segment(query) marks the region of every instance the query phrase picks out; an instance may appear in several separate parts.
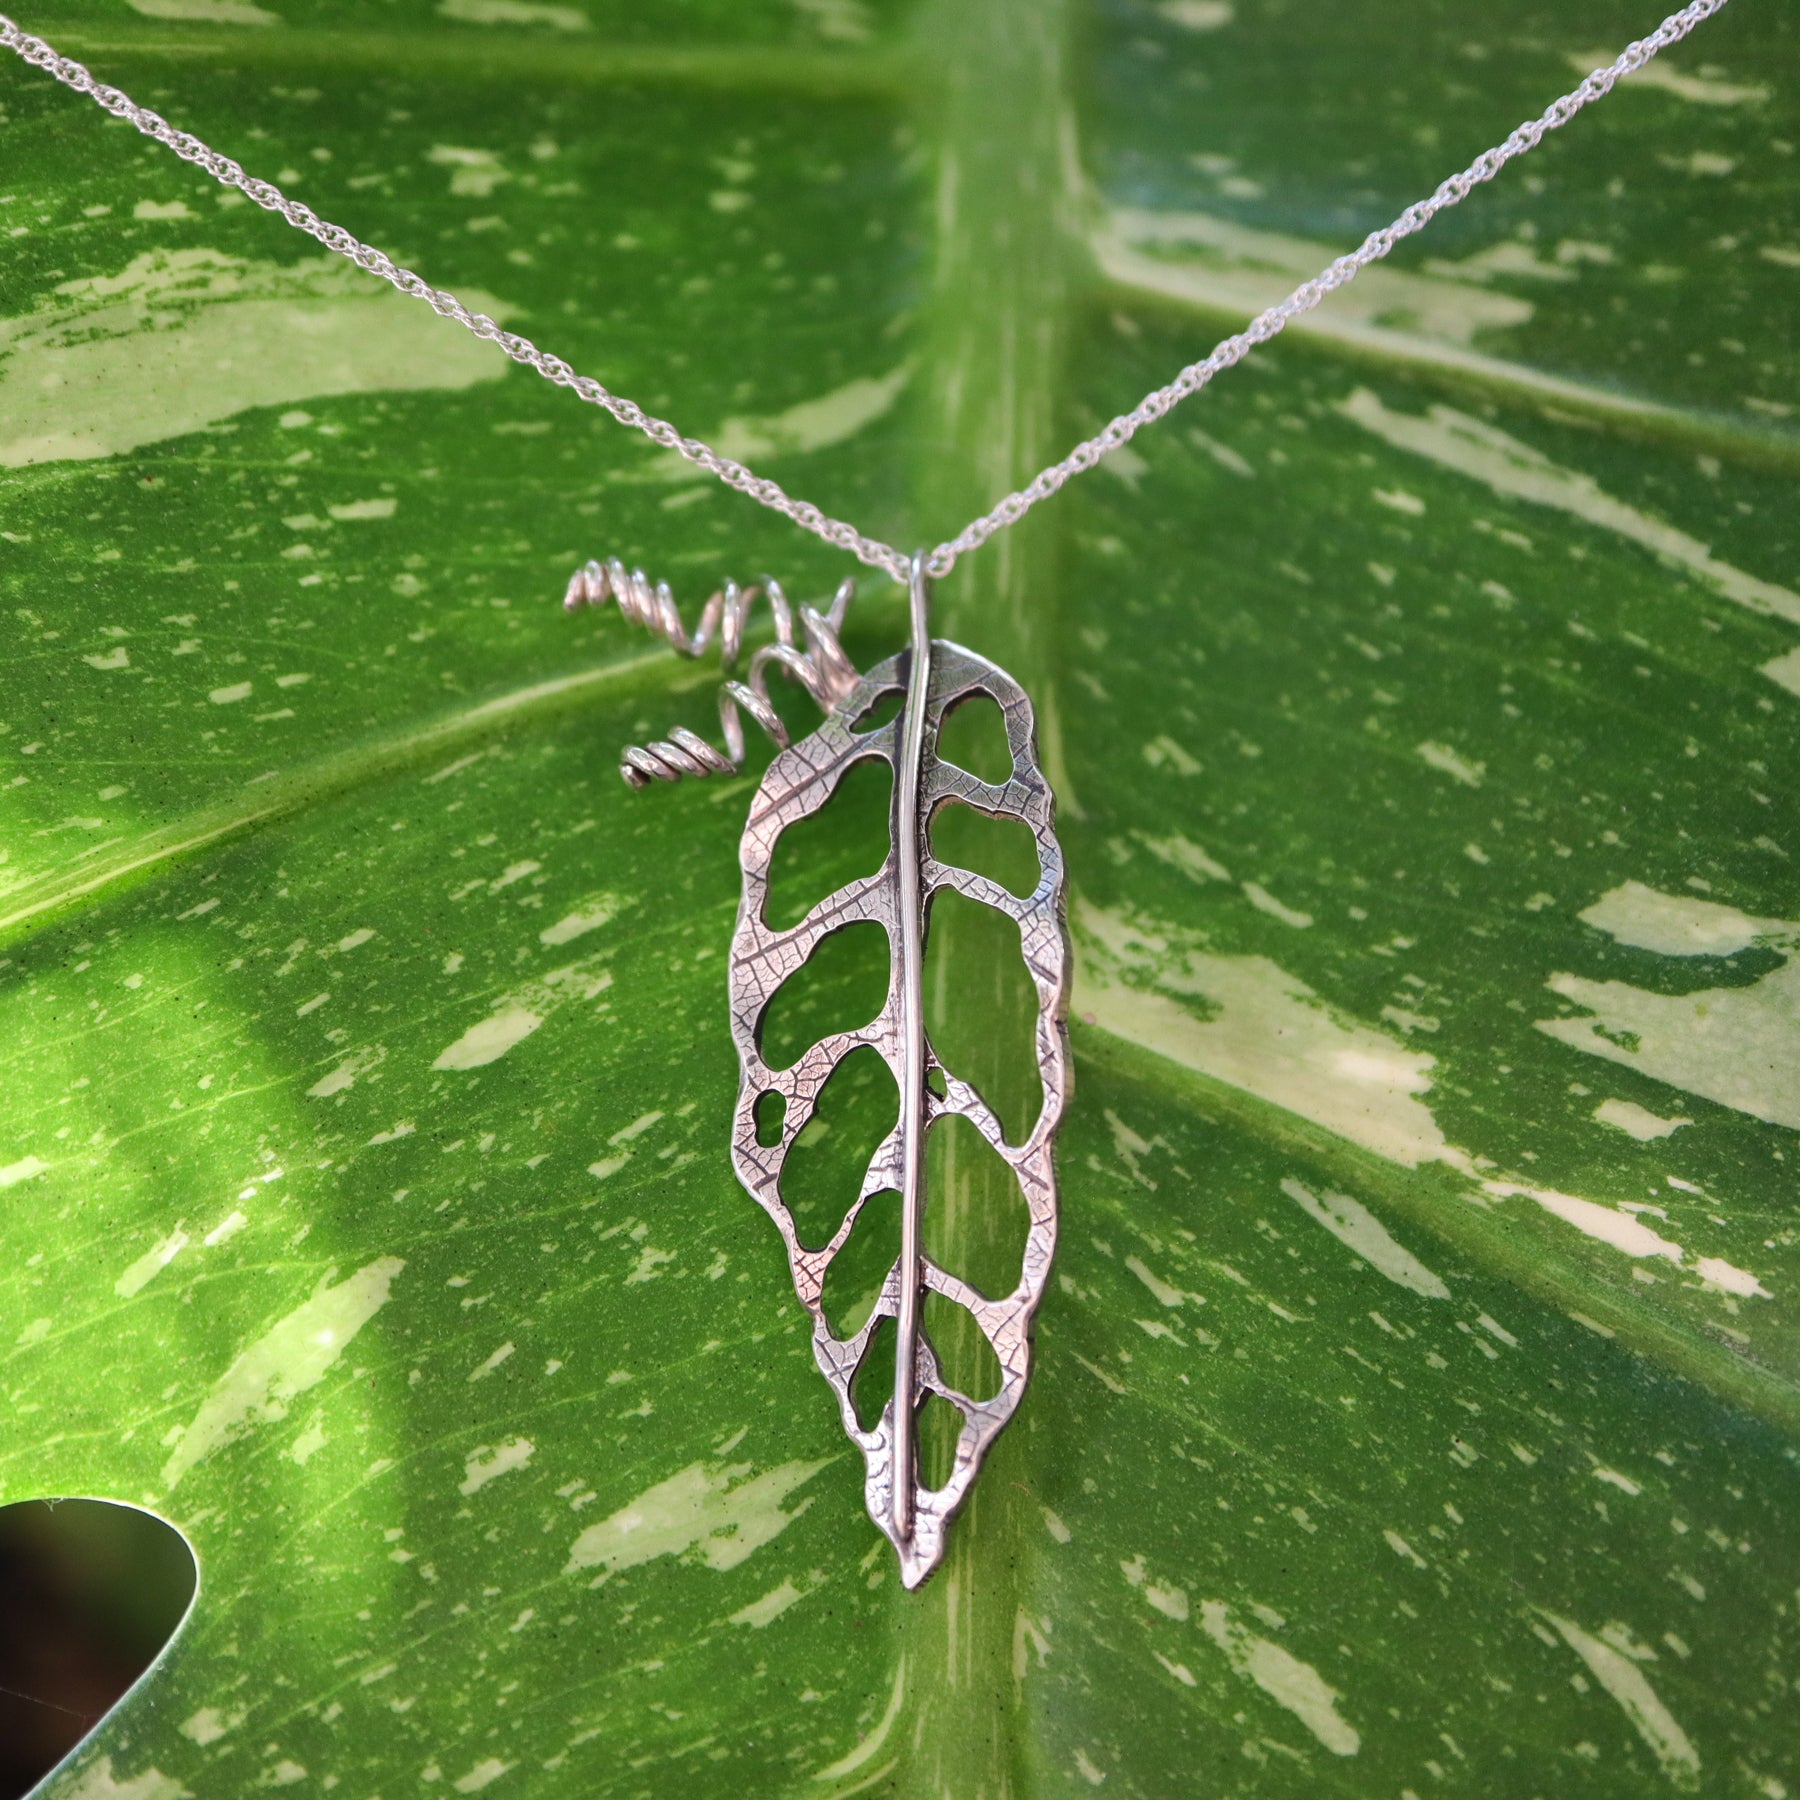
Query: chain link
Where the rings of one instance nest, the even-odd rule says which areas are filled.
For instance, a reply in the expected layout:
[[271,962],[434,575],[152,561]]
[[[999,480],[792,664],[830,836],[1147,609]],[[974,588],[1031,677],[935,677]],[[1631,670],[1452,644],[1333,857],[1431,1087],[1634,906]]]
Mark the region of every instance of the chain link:
[[[906,583],[912,558],[785,492],[778,484],[710,448],[502,326],[316,213],[143,106],[0,14],[0,45],[97,104],[325,246],[501,349],[506,355],[838,548]],[[1031,509],[1278,333],[1505,166],[1726,5],[1729,0],[1694,0],[1542,112],[1364,241],[1144,399],[931,552],[925,566],[936,579],[948,575],[956,561]]]

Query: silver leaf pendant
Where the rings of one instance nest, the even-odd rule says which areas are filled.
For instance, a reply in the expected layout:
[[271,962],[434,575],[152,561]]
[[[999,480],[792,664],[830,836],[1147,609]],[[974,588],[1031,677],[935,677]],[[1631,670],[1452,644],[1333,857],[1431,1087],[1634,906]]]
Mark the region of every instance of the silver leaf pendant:
[[[1032,708],[1020,685],[993,663],[927,630],[928,580],[916,558],[911,577],[912,645],[858,678],[835,642],[847,587],[826,616],[801,608],[809,649],[794,645],[790,608],[770,583],[779,642],[755,653],[746,684],[730,682],[721,698],[729,760],[690,732],[627,754],[621,770],[631,782],[728,771],[742,758],[741,706],[783,744],[761,782],[740,845],[744,887],[730,954],[729,1017],[742,1071],[731,1139],[738,1179],[781,1230],[796,1294],[811,1316],[815,1358],[837,1396],[844,1429],[865,1455],[867,1511],[897,1549],[904,1586],[917,1587],[943,1559],[948,1523],[973,1486],[989,1447],[1019,1406],[1030,1371],[1032,1321],[1047,1284],[1058,1229],[1053,1144],[1070,1091],[1063,859],[1053,828],[1053,795],[1037,761]],[[1037,997],[1034,1050],[1042,1083],[1043,1107],[1023,1143],[1009,1143],[991,1105],[935,1053],[924,1028],[922,974],[932,898],[946,890],[998,911],[1018,926],[1020,952]],[[1019,1281],[1010,1294],[987,1296],[923,1252],[927,1208],[926,1140],[935,1121],[955,1114],[969,1121],[1016,1178],[1030,1219]],[[892,1072],[900,1094],[899,1122],[876,1150],[835,1232],[825,1244],[804,1243],[780,1188],[789,1153],[837,1066],[862,1046],[874,1048]],[[796,926],[778,931],[764,920],[770,863],[781,832],[825,807],[850,768],[872,758],[893,768],[889,854],[880,869],[820,901]],[[775,996],[833,932],[863,921],[882,925],[890,943],[890,976],[883,1006],[870,1023],[821,1039],[785,1068],[770,1068],[761,1055],[762,1023]],[[875,1195],[901,1196],[901,1248],[869,1317],[852,1336],[836,1336],[822,1303],[826,1274]],[[1038,881],[1024,899],[986,876],[935,860],[930,823],[940,807],[958,804],[1027,825],[1037,846]],[[570,584],[570,606],[616,599],[624,610],[694,655],[722,623],[729,661],[753,592],[730,588],[713,598],[693,639],[683,633],[669,593],[614,565],[591,564]],[[994,1352],[1002,1376],[997,1393],[975,1398],[950,1386],[922,1322],[927,1290],[970,1315]],[[989,784],[939,756],[939,737],[950,710],[977,693],[991,697],[1004,717],[1012,768],[1006,781]],[[769,662],[779,663],[829,709],[822,726],[790,745],[762,681]],[[852,1388],[883,1320],[895,1323],[894,1389],[872,1429],[860,1424]],[[919,1453],[919,1413],[934,1394],[962,1417],[949,1477],[937,1488],[923,1484]],[[760,1141],[757,1112],[769,1095],[783,1102],[778,1141]],[[899,713],[878,728],[858,730],[859,722],[894,693],[903,696]]]

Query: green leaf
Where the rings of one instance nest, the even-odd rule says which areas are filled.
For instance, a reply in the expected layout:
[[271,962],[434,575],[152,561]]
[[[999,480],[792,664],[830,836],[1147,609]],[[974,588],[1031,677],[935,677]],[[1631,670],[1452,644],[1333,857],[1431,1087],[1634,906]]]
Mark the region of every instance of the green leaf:
[[[1032,1390],[924,1592],[900,1591],[791,1296],[775,1235],[730,1178],[723,978],[747,779],[631,796],[613,774],[619,745],[711,719],[710,680],[605,615],[570,623],[554,604],[575,561],[617,552],[698,600],[726,574],[825,592],[844,572],[829,552],[372,283],[22,65],[4,70],[0,419],[10,684],[3,710],[6,1408],[0,1496],[112,1495],[165,1513],[196,1546],[201,1595],[169,1653],[49,1790],[64,1800],[249,1792],[576,1795],[1781,1794],[1793,1768],[1800,1261],[1790,1174],[1800,1111],[1796,589],[1792,21],[1742,4],[957,572],[938,592],[941,629],[1008,665],[1035,695],[1075,894],[1077,1099],[1062,1143],[1063,1241]],[[892,542],[935,541],[1424,191],[1653,21],[1637,7],[1350,5],[801,0],[790,6],[68,0],[29,29],[581,367]],[[1002,1088],[1012,1019],[972,963],[961,1028]],[[899,595],[868,583],[849,640],[865,666],[901,641]],[[969,1257],[993,1234],[980,1174],[939,1170]]]

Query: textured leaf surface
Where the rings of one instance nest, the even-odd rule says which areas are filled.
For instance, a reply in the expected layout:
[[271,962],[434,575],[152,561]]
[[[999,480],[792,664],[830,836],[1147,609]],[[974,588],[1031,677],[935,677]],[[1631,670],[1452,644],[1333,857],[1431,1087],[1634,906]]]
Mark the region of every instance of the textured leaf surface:
[[[1029,698],[1004,671],[959,646],[938,640],[872,669],[817,731],[777,755],[752,801],[740,854],[745,886],[732,943],[730,1007],[742,1074],[733,1126],[733,1161],[742,1183],[778,1226],[821,1369],[835,1392],[846,1431],[865,1455],[867,1510],[896,1545],[904,1586],[915,1587],[941,1563],[948,1523],[965,1500],[993,1441],[1018,1409],[1030,1371],[1032,1321],[1048,1282],[1058,1226],[1053,1152],[1068,1089],[1067,970],[1063,865],[1053,829],[1053,798],[1038,763]],[[960,1072],[946,1043],[932,1044],[922,1021],[925,936],[955,902],[960,896],[992,919],[998,956],[1017,955],[1032,986],[1031,1047],[1043,1099],[1014,1129]],[[951,1265],[923,1250],[932,1204],[926,1145],[949,1139],[952,1119],[963,1121],[1016,1183],[1021,1237],[997,1280]],[[851,772],[871,766],[891,777],[889,845],[878,869],[820,899],[797,924],[776,926],[768,919],[771,863],[798,829],[834,829],[842,811],[833,805]],[[859,1051],[877,1055],[895,1086],[894,1120],[860,1169],[822,1202],[819,1230],[797,1221],[784,1171],[803,1134],[832,1129],[823,1098]],[[877,936],[890,974],[878,1008],[789,1055],[770,1044],[765,1022],[794,986],[807,987],[842,932]],[[1029,832],[1028,866],[1017,892],[982,870],[963,867],[943,839],[958,824],[1005,820]],[[841,1256],[859,1261],[884,1212],[917,1204],[912,1225],[868,1256],[880,1284],[873,1304],[835,1318],[824,1297]],[[987,779],[958,764],[945,740],[970,710],[988,713],[1002,734],[1001,766]],[[921,1415],[934,1396],[954,1408],[954,1441],[946,1469],[924,1469],[917,1454]],[[942,1306],[949,1322],[979,1331],[991,1356],[946,1368],[949,1339],[924,1324],[923,1306]],[[856,1390],[881,1376],[876,1340],[888,1333],[885,1404]],[[939,1155],[939,1215],[957,1203],[943,1188],[950,1159]],[[869,722],[891,695],[901,707],[883,726]]]
[[[708,719],[709,686],[608,619],[570,625],[554,602],[577,559],[617,551],[695,589],[769,568],[809,596],[843,573],[825,552],[352,277],[35,74],[0,70],[0,429],[8,688],[3,708],[5,1499],[82,1491],[155,1505],[197,1546],[201,1600],[170,1655],[59,1784],[59,1800],[252,1792],[571,1794],[1776,1794],[1794,1783],[1800,1340],[1796,640],[1793,20],[1743,0],[1681,51],[942,586],[939,628],[1012,670],[1033,697],[1074,893],[1076,1101],[1061,1146],[1064,1229],[1029,1401],[995,1450],[938,1582],[901,1594],[819,1381],[778,1242],[732,1180],[725,973],[749,780],[631,797],[613,773],[618,745]],[[1204,4],[360,5],[60,3],[24,23],[574,361],[897,542],[934,539],[1489,142],[1651,19],[1633,7]],[[979,953],[958,963],[969,1079],[1002,1105],[1018,1003]],[[951,1250],[979,1261],[994,1173],[958,1167]],[[864,666],[898,646],[902,607],[871,592],[849,634]],[[849,837],[813,848],[814,896],[868,871]]]

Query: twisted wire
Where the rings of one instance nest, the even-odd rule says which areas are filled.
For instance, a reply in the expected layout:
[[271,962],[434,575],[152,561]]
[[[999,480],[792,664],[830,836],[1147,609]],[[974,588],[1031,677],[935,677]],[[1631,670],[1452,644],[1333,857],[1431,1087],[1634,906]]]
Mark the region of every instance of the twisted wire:
[[[827,542],[902,582],[909,580],[911,557],[786,492],[778,484],[691,437],[492,320],[317,214],[124,94],[0,14],[0,45],[105,109],[324,245],[498,347],[513,359]],[[1504,167],[1721,9],[1729,0],[1693,0],[1552,104],[1364,241],[1144,399],[929,553],[925,568],[937,579],[948,575],[956,562],[1100,460],[1300,317]]]
[[[839,634],[855,588],[852,579],[841,583],[825,613],[803,604],[796,611],[775,579],[743,588],[731,580],[707,599],[693,633],[687,632],[668,582],[652,583],[641,569],[628,570],[619,558],[584,563],[570,578],[562,605],[571,614],[612,601],[627,619],[665,639],[679,654],[697,660],[718,637],[723,665],[728,674],[740,658],[747,621],[757,598],[766,596],[777,640],[754,651],[743,679],[726,679],[719,693],[719,712],[726,748],[723,754],[696,733],[678,725],[665,739],[621,751],[620,774],[628,786],[638,790],[652,782],[735,774],[746,753],[742,714],[749,716],[781,749],[791,740],[769,697],[766,672],[772,663],[805,688],[823,712],[831,712],[850,692],[861,677],[840,645]],[[807,647],[802,651],[794,636],[796,615]]]

